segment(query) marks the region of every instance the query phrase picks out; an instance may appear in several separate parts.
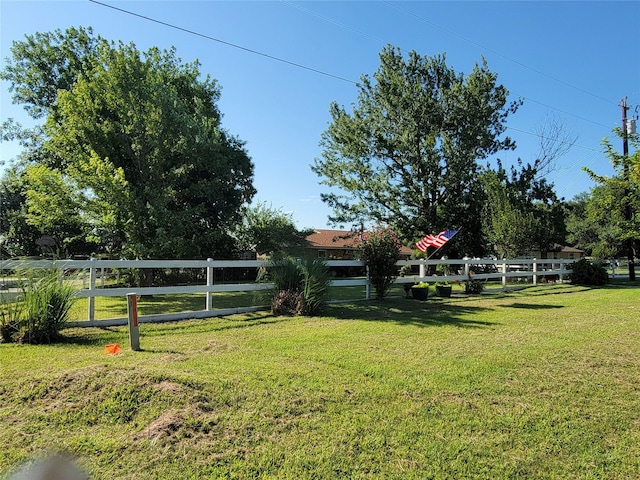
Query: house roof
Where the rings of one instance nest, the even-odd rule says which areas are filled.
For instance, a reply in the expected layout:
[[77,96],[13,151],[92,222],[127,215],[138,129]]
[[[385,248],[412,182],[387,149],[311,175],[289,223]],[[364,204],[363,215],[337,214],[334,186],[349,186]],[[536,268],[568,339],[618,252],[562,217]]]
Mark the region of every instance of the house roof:
[[315,231],[305,238],[312,248],[358,248],[361,241],[359,233],[342,230],[313,230]]
[[[343,230],[330,230],[316,229],[310,235],[305,238],[311,248],[322,249],[355,249],[359,248],[362,240],[359,232],[355,232]],[[401,248],[401,253],[405,255],[410,255],[413,249],[403,246]]]
[[574,247],[568,246],[562,246],[560,250],[561,252],[568,253],[585,253],[584,250],[579,249]]

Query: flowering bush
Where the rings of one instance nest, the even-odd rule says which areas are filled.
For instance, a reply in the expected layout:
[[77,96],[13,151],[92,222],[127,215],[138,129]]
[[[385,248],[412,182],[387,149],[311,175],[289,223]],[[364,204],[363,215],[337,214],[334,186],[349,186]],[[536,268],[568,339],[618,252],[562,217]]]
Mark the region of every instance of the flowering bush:
[[380,228],[371,232],[365,237],[362,248],[362,260],[367,264],[369,278],[375,290],[377,299],[383,299],[397,276],[398,270],[395,264],[399,260],[401,244],[393,230]]

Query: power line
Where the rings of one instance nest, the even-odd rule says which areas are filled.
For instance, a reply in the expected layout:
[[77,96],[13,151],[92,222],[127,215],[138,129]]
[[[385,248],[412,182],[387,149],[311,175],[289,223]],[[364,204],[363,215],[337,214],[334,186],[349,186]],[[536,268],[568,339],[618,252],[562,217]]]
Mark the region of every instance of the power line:
[[604,127],[608,129],[612,129],[613,127],[609,125],[605,125],[601,123],[560,109],[556,107],[551,106],[544,103],[528,97],[520,95],[516,92],[511,92],[517,95],[526,100],[557,111],[566,115],[568,115],[593,124],[599,126]]
[[[569,145],[569,147],[577,147],[588,151],[585,154],[570,165],[557,170],[553,170],[557,173],[548,179],[552,182],[555,183],[563,172],[567,172],[575,167],[580,163],[584,162],[588,157],[594,157],[584,166],[589,168],[598,157],[597,154],[601,153],[601,150],[591,147],[580,145],[574,142],[568,142],[547,137],[536,133],[523,130],[512,127],[507,127],[507,130],[511,129],[512,130],[547,140],[555,141],[564,144]],[[558,191],[558,195],[561,195],[574,185],[578,178],[583,173],[581,172],[574,176],[572,180],[565,185],[562,190]]]
[[[317,17],[325,21],[340,27],[354,32],[358,34],[372,39],[383,44],[386,43],[383,39],[362,31],[343,23],[334,20],[326,16],[320,14],[310,9],[294,3],[289,0],[280,0],[285,4],[303,11],[309,14]],[[611,127],[575,114],[568,112],[562,110],[513,91],[510,92],[515,95],[529,101],[559,112],[593,124],[599,126],[607,128]],[[465,38],[460,36],[453,32],[425,20],[424,21],[444,30],[465,40]],[[490,51],[491,50],[468,39],[468,41]],[[519,62],[512,60],[515,62],[534,71],[537,71]],[[495,53],[511,61],[511,59],[497,52]],[[388,2],[384,2],[396,8],[395,5],[392,5]]]
[[[268,54],[229,42],[173,24],[104,3],[97,0],[89,0],[89,2],[177,30],[244,51],[299,68],[356,85],[359,84],[357,82],[343,77]],[[480,47],[484,48],[525,67],[535,71],[536,70],[490,49],[465,38],[452,31],[431,22],[411,12],[407,11],[388,2],[383,0],[392,7],[416,17],[427,23],[431,24]],[[328,18],[301,6],[282,0],[287,4],[316,16],[324,20],[339,26],[350,30],[378,41],[382,41],[381,39]],[[527,100],[576,118],[602,127],[609,128],[608,126],[566,111],[561,110],[557,108],[531,98],[520,95],[516,92],[511,92]],[[542,72],[537,73],[548,76]],[[567,83],[556,79],[562,83]],[[523,131],[523,133],[532,133]]]
[[[576,166],[578,162],[583,161],[590,156],[594,157],[584,166],[588,168],[593,164],[593,162],[597,160],[598,156],[595,156],[596,150],[592,152],[588,152],[585,156],[573,163],[570,167],[563,169],[564,170],[568,170]],[[580,172],[574,176],[572,180],[565,185],[563,189],[558,192],[558,195],[562,195],[566,191],[572,186],[573,186],[578,179],[578,177],[585,172]],[[558,177],[561,172],[558,172],[558,175],[555,176],[554,179]]]
[[337,26],[350,30],[363,36],[365,36],[382,43],[383,44],[387,43],[386,41],[373,35],[337,21],[313,11],[307,8],[292,2],[289,0],[280,0],[287,5],[298,9],[306,12],[312,15],[322,19]]
[[617,103],[576,86],[555,77],[530,66],[483,45],[478,43],[463,36],[454,31],[432,22],[417,14],[396,5],[392,2],[385,0],[380,0],[389,6],[416,18],[428,24],[440,29],[465,41],[486,50],[510,61],[522,67],[569,87],[588,95],[608,103],[617,105]]
[[133,16],[171,28],[193,35],[223,44],[235,48],[276,61],[329,77],[356,85],[355,81],[313,68],[294,62],[271,55],[255,50],[235,44],[204,34],[188,29],[166,22],[162,21],[127,10],[94,0],[89,0],[89,2],[99,5]]
[[578,144],[574,142],[568,142],[556,139],[549,137],[533,132],[527,131],[512,127],[508,126],[507,125],[506,129],[515,131],[537,137],[546,140],[554,141],[555,142],[568,145],[571,147],[578,147],[586,150],[593,151],[599,151],[592,147],[583,146]]

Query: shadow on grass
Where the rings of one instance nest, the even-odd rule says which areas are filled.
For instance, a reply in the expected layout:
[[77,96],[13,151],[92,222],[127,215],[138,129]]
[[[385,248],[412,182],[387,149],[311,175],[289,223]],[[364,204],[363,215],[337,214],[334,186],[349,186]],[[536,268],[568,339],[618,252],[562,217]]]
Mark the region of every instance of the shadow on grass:
[[69,329],[63,329],[60,333],[61,337],[54,343],[63,344],[91,346],[104,345],[104,344],[117,342],[128,342],[127,326],[116,327],[95,325],[97,326],[80,327],[76,327]]
[[640,281],[636,281],[634,282],[626,280],[611,280],[608,284],[596,287],[591,287],[594,288],[616,289],[625,288],[640,288]]
[[372,321],[389,321],[404,325],[429,326],[454,326],[464,328],[481,328],[497,324],[494,322],[474,320],[473,316],[493,309],[474,305],[466,305],[462,302],[419,301],[401,298],[389,298],[382,301],[376,301],[348,304],[333,305],[328,308],[326,313],[337,319],[346,319]]
[[145,323],[141,324],[140,329],[141,334],[148,337],[170,335],[173,333],[178,334],[185,334],[193,335],[219,332],[226,330],[246,328],[267,324],[274,324],[290,320],[290,317],[275,317],[270,312],[264,311],[233,315],[228,317],[219,317],[203,319],[190,319],[173,322],[150,323]]
[[502,306],[506,308],[530,309],[534,310],[557,309],[564,308],[564,306],[560,305],[536,304],[529,304],[514,302],[514,303],[507,305]]
[[[225,330],[247,328],[267,324],[273,324],[290,320],[290,317],[276,317],[266,310],[248,313],[200,319],[187,319],[168,322],[140,322],[140,337],[153,337],[180,334],[196,335],[219,332]],[[128,342],[128,325],[109,327],[100,326],[88,327],[78,327],[63,330],[60,338],[55,343],[94,346],[115,341]]]
[[66,330],[62,332],[60,337],[53,343],[63,345],[97,346],[105,344],[105,339],[106,337],[101,334],[95,335],[84,333],[79,330],[75,330],[70,333]]
[[532,285],[516,287],[507,287],[506,291],[498,290],[494,292],[489,292],[487,295],[497,299],[522,296],[520,297],[527,297],[555,295],[561,295],[580,293],[595,287],[567,284],[558,284],[556,285],[548,285],[538,286]]
[[[191,295],[158,295],[139,300],[138,305],[139,311],[141,315],[194,311],[204,310],[206,306],[206,296],[203,294],[195,294]],[[261,292],[225,292],[223,293],[217,293],[212,296],[212,303],[215,309],[246,307],[268,303],[267,297]]]

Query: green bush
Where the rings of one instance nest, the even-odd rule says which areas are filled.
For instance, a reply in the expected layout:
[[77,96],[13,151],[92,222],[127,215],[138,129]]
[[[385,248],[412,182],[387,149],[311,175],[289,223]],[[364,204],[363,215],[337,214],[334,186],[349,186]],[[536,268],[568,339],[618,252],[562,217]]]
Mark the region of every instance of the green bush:
[[569,275],[571,282],[575,284],[586,285],[604,285],[608,283],[608,274],[606,268],[599,262],[591,262],[586,259],[582,259],[569,265],[569,267],[572,271]]
[[320,311],[324,305],[328,296],[331,279],[331,274],[326,264],[323,259],[317,258],[315,259],[307,259],[302,261],[299,266],[302,272],[303,282],[303,287],[302,291],[304,304],[302,313],[305,315],[314,315]]
[[362,259],[366,264],[368,268],[368,275],[376,293],[376,298],[380,300],[384,298],[398,274],[398,269],[395,264],[400,259],[400,251],[401,245],[396,235],[392,230],[379,228],[368,234],[363,242],[362,251]]
[[259,279],[269,281],[274,284],[271,305],[273,313],[277,315],[287,314],[294,315],[314,315],[320,311],[327,299],[331,278],[329,270],[323,259],[303,259],[281,258],[273,261],[261,273]]
[[465,293],[470,294],[481,294],[484,289],[484,284],[480,281],[475,279],[474,280],[470,274],[468,278],[465,282]]

